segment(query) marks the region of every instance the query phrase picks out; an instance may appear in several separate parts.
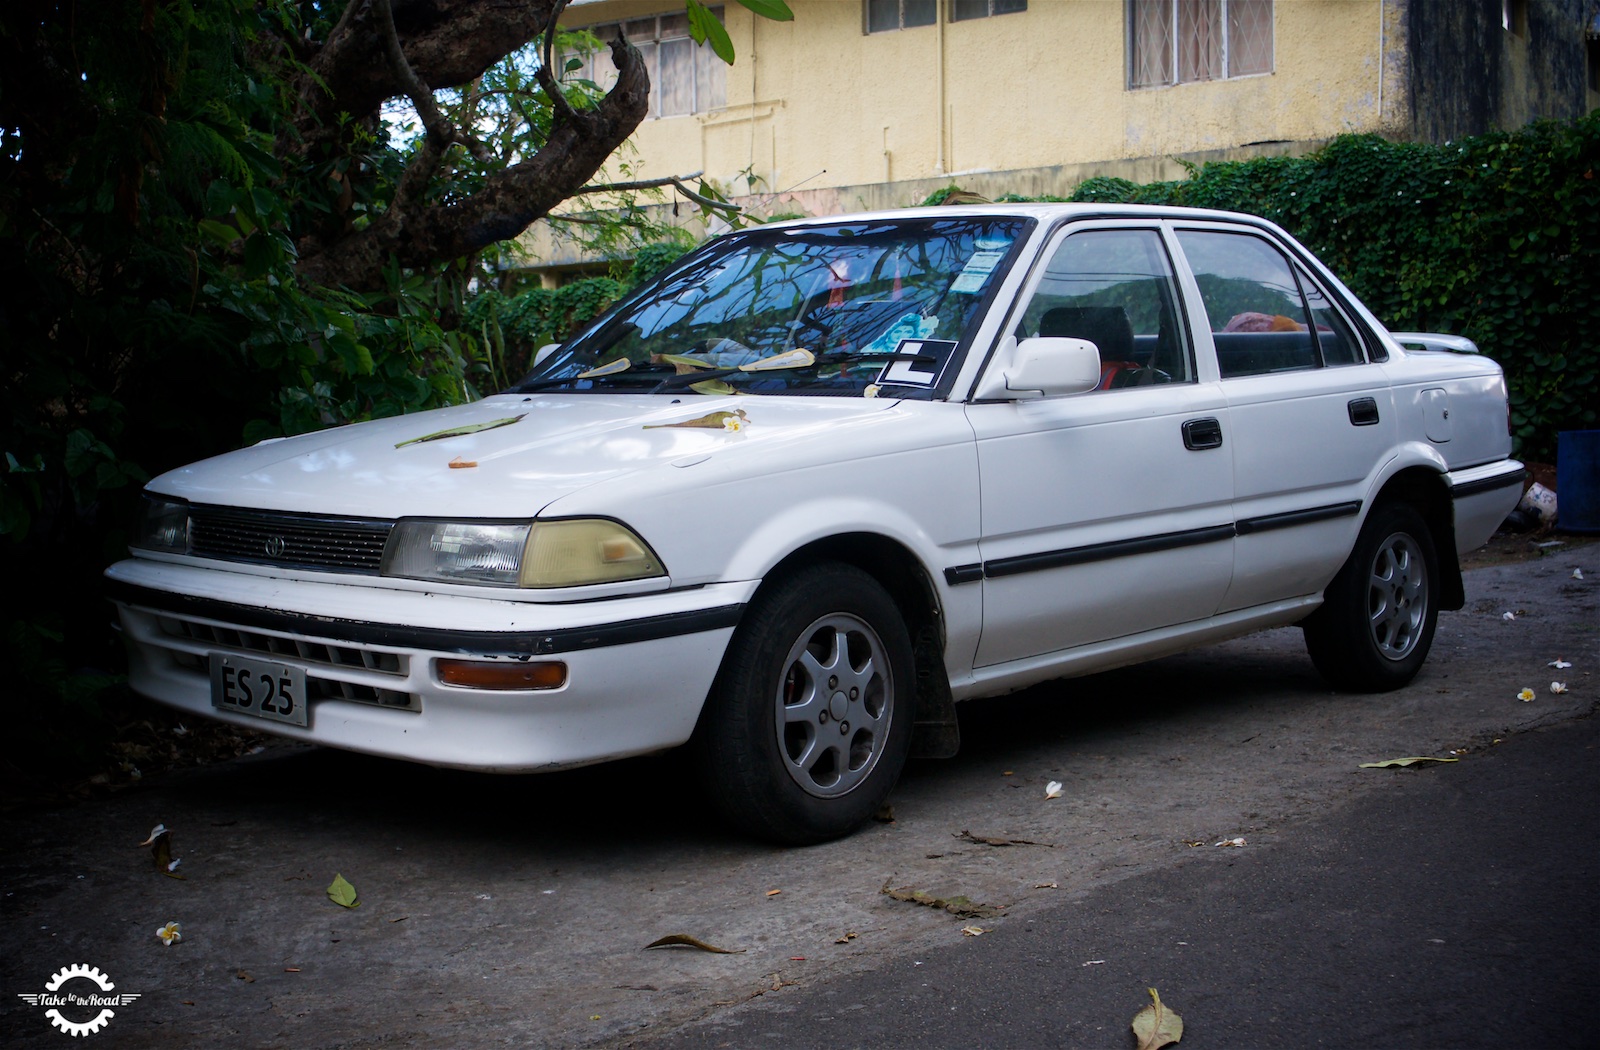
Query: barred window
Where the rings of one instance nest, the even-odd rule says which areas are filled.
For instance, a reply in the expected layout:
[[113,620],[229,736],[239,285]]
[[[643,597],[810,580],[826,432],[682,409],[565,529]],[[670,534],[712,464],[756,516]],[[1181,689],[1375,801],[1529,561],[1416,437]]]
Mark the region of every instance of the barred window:
[[1128,0],[1129,87],[1140,88],[1229,78],[1269,72],[1273,69],[1273,0]]
[[[726,66],[707,45],[697,45],[690,36],[687,15],[681,12],[629,20],[619,28],[640,53],[651,82],[648,117],[653,118],[702,113],[726,106]],[[566,76],[590,80],[605,91],[615,83],[616,70],[606,49],[563,56],[568,65],[574,59],[581,64]],[[582,27],[605,43],[616,37],[619,23]],[[719,6],[710,9],[720,21],[724,9]]]
[[1003,14],[1027,11],[1027,0],[950,0],[950,18],[952,22],[993,16]]
[[865,0],[864,16],[866,33],[873,33],[934,24],[937,17],[938,0]]

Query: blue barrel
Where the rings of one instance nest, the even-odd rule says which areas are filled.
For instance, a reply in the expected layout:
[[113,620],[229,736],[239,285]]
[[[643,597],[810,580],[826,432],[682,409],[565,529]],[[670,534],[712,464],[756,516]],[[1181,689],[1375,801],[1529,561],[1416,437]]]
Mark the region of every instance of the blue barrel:
[[1558,436],[1557,481],[1558,527],[1563,531],[1579,533],[1600,533],[1600,430],[1561,431]]

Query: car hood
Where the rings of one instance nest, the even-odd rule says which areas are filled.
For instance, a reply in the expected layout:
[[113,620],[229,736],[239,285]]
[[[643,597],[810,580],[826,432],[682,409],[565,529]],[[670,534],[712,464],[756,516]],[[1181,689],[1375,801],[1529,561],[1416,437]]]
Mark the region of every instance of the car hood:
[[149,483],[153,492],[198,503],[362,517],[394,518],[404,516],[531,517],[555,500],[595,484],[674,463],[694,463],[716,454],[794,443],[847,422],[877,415],[898,403],[891,399],[771,397],[671,397],[639,395],[498,395],[468,405],[362,423],[290,438],[271,440],[171,471]]

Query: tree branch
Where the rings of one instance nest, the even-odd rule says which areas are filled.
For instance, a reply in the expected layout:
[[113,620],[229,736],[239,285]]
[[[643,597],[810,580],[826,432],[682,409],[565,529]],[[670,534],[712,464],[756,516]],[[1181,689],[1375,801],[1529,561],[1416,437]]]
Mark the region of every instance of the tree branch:
[[552,67],[553,59],[553,42],[559,18],[569,0],[555,0],[544,33],[541,62],[535,73],[536,78],[547,94],[558,121],[562,119],[576,119],[576,113],[560,89],[559,80]]
[[742,213],[742,207],[704,196],[688,187],[685,181],[700,177],[704,172],[695,172],[681,176],[666,176],[658,178],[618,183],[588,185],[575,190],[573,196],[601,193],[657,188],[667,185],[672,185],[685,196],[704,207],[733,214]]
[[390,0],[373,0],[389,66],[404,92],[416,108],[430,142],[441,154],[451,143],[460,143],[478,160],[487,162],[492,159],[486,147],[445,118],[438,106],[431,88],[420,79],[405,56],[394,22]]

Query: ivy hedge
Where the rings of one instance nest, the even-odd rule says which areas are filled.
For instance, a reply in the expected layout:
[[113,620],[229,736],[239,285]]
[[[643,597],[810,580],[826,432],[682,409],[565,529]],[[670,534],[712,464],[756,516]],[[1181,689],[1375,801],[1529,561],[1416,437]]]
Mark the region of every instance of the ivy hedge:
[[1511,397],[1513,429],[1520,457],[1553,463],[1558,431],[1600,427],[1600,110],[1574,121],[1535,123],[1515,132],[1490,134],[1438,145],[1390,142],[1374,135],[1339,136],[1313,155],[1194,165],[1184,180],[1146,184],[1105,177],[1084,181],[1070,199],[1076,201],[1154,204],[1218,208],[1255,214],[1280,224],[1320,257],[1391,330],[1464,334],[1505,368]]

